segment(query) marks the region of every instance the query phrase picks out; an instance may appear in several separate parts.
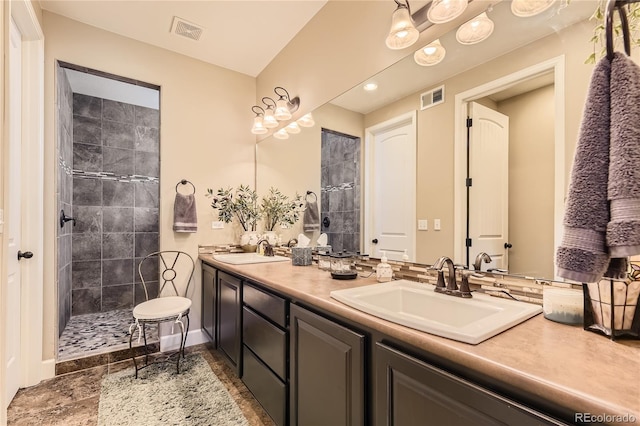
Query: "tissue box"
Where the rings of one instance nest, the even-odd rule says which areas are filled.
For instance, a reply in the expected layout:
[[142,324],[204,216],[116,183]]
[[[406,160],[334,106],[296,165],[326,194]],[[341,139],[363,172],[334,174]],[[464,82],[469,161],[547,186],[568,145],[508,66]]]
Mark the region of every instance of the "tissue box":
[[292,260],[292,264],[296,266],[306,266],[311,265],[312,261],[312,247],[291,247]]

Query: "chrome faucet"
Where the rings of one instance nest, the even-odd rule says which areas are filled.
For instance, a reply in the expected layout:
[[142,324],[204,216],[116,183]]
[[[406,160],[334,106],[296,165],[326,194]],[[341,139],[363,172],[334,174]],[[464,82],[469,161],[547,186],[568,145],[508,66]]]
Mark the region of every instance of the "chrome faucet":
[[256,250],[260,250],[259,249],[261,243],[265,243],[264,252],[264,256],[270,257],[274,257],[274,252],[273,247],[269,242],[268,240],[263,238],[258,241],[256,245],[257,246]]
[[481,264],[483,260],[484,262],[485,263],[490,263],[492,260],[490,256],[486,253],[485,252],[482,252],[478,253],[475,259],[474,266],[474,270],[477,271],[481,271]]

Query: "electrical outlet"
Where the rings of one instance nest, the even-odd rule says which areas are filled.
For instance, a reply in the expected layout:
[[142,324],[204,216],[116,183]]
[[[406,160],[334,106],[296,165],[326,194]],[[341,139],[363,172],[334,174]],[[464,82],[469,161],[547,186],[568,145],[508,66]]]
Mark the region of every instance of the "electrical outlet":
[[212,221],[211,226],[212,229],[224,229],[224,222],[220,221]]
[[288,224],[284,223],[282,224],[280,224],[281,229],[287,229],[289,228]]
[[434,219],[434,230],[438,231],[441,230],[441,223],[440,219]]
[[418,230],[425,231],[429,230],[428,229],[428,220],[426,219],[421,219],[423,220],[418,220]]

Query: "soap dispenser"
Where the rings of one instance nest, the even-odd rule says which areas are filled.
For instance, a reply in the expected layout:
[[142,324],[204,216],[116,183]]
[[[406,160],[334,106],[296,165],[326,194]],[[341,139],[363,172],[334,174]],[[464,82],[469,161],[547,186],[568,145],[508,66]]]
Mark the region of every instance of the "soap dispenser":
[[393,275],[393,271],[391,267],[387,262],[386,254],[383,250],[382,254],[381,261],[376,267],[376,277],[378,282],[387,282],[392,280]]

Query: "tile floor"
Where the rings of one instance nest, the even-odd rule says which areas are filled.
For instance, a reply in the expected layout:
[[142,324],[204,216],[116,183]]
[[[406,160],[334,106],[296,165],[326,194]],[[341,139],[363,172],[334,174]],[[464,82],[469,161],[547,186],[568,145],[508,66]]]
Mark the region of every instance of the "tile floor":
[[[132,366],[130,359],[61,375],[43,382],[35,386],[19,390],[8,409],[8,425],[31,425],[64,426],[97,425],[101,377]],[[226,387],[251,425],[273,425],[272,421],[242,382],[219,354],[209,345],[199,345],[187,348],[187,352],[200,352],[208,362],[212,370]]]
[[[132,323],[132,309],[125,309],[106,312],[72,316],[59,339],[58,352],[58,362],[93,356],[129,348],[129,328]],[[157,326],[147,327],[147,343],[154,343],[158,342]],[[134,347],[137,343],[137,332],[134,336]]]

